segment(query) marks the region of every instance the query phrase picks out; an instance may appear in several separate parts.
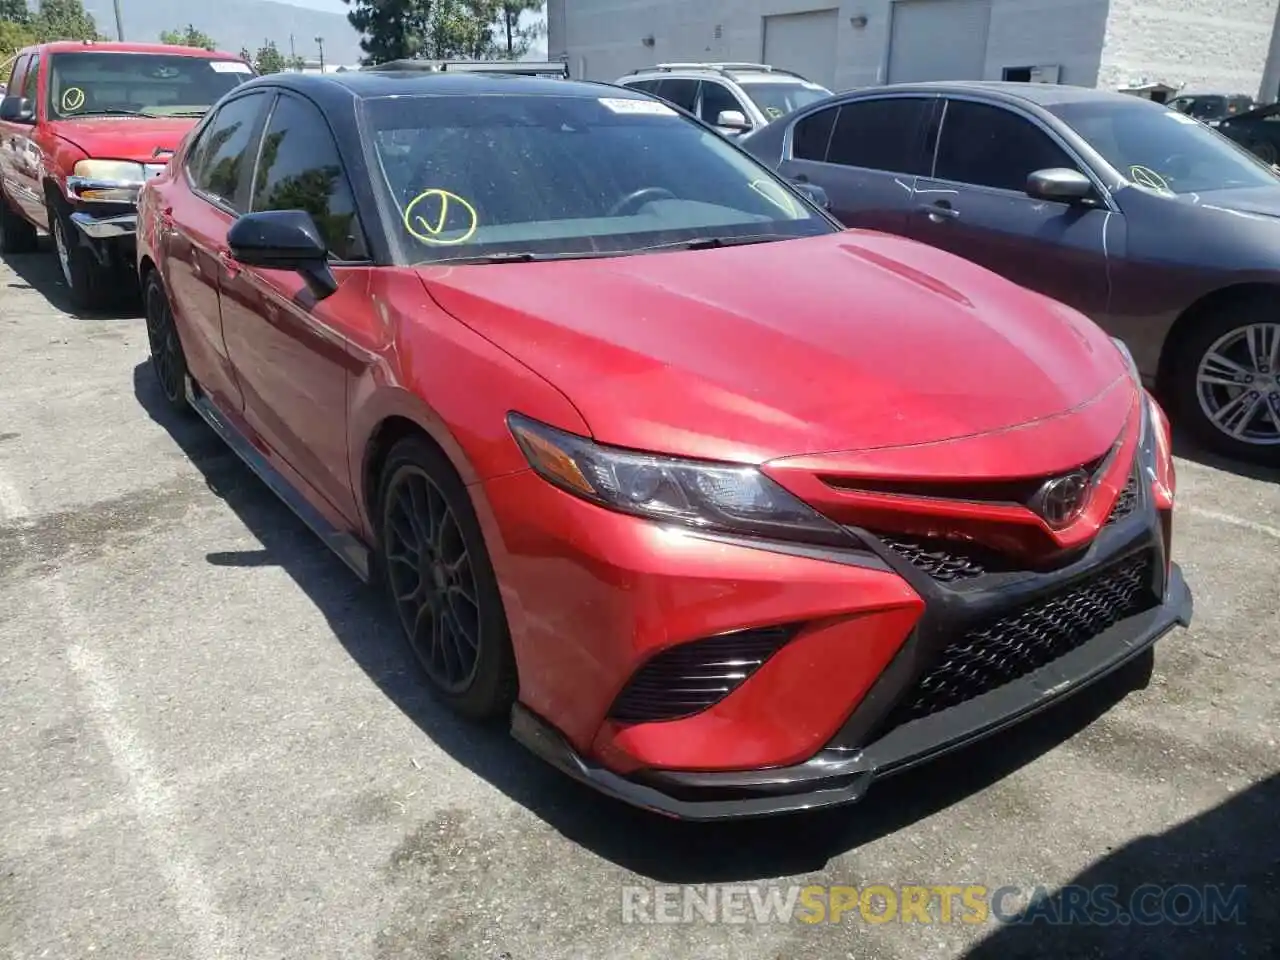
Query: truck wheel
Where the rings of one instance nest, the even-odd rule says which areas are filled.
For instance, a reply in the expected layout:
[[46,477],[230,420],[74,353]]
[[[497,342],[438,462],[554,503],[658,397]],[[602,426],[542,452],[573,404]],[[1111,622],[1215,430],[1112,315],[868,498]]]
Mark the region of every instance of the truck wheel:
[[37,247],[37,232],[35,227],[23,217],[15,212],[0,191],[0,253],[9,254],[22,254],[34,252]]
[[76,228],[68,216],[57,204],[49,202],[49,220],[55,248],[69,292],[72,305],[77,309],[90,310],[99,309],[107,305],[110,299],[109,273],[79,241]]

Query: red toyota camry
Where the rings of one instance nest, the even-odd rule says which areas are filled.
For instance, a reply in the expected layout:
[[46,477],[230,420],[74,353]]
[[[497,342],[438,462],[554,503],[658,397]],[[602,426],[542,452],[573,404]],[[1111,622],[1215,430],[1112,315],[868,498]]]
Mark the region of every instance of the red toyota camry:
[[1167,423],[1120,345],[1079,314],[947,253],[885,234],[841,230],[814,200],[690,117],[636,91],[558,79],[368,71],[334,76],[276,75],[244,83],[216,106],[140,198],[139,261],[154,368],[168,401],[197,413],[363,577],[381,582],[431,687],[469,718],[510,717],[514,736],[566,772],[626,801],[679,818],[706,819],[796,810],[858,799],[870,782],[1023,719],[1129,662],[1149,663],[1148,647],[1191,615],[1191,596],[1169,554],[1174,485]]

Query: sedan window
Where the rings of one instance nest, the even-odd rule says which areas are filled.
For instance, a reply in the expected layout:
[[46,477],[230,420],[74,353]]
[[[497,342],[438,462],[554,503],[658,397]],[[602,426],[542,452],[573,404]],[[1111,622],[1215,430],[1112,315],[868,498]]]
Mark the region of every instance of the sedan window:
[[927,173],[922,164],[921,149],[921,136],[926,117],[933,104],[932,100],[916,97],[893,97],[880,99],[857,100],[841,105],[827,154],[827,162],[893,173],[918,174]]
[[666,245],[776,239],[831,233],[836,226],[803,203],[778,177],[720,137],[657,100],[506,94],[501,96],[377,98],[365,102],[364,120],[382,172],[381,184],[396,211],[397,242],[411,263],[496,255],[618,255]]
[[251,210],[304,210],[311,215],[333,256],[342,261],[360,261],[368,258],[352,195],[337,148],[327,123],[317,108],[292,96],[281,95],[264,133],[253,193]]
[[1137,185],[1169,194],[1188,194],[1235,188],[1280,185],[1280,178],[1266,165],[1212,129],[1187,116],[1149,102],[1117,98],[1113,100],[1065,103],[1049,108],[1095,149],[1120,175]]
[[238,212],[244,212],[240,205],[241,188],[247,180],[253,163],[253,135],[268,98],[266,92],[254,92],[232,100],[220,109],[201,133],[189,156],[188,168],[196,189],[210,198]]
[[934,177],[942,180],[1025,193],[1028,175],[1038,170],[1053,168],[1076,169],[1077,165],[1063,149],[1031,121],[1002,107],[962,100],[951,100],[947,102],[937,150]]

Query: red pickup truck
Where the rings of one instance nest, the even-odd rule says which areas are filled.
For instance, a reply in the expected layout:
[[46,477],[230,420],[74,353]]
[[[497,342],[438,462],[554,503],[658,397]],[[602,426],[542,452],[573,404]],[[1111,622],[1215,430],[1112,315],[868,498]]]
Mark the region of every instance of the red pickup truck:
[[34,251],[39,230],[50,232],[75,307],[92,309],[107,304],[133,273],[137,194],[144,181],[161,171],[184,136],[220,97],[255,74],[249,64],[230,54],[158,44],[63,41],[26,48],[17,55],[0,108],[0,253]]

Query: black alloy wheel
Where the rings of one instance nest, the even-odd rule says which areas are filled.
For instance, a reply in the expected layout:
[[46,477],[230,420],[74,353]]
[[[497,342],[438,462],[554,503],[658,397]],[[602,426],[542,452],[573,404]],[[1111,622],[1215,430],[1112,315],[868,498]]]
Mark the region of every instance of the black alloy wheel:
[[184,412],[188,410],[185,392],[187,366],[167,294],[157,272],[153,270],[147,277],[144,297],[146,322],[152,367],[166,402],[173,408]]
[[498,716],[510,709],[516,690],[514,657],[495,577],[466,490],[441,453],[419,437],[411,437],[397,444],[388,457],[380,499],[381,513],[380,558],[387,588],[406,639],[436,692],[459,713],[478,720]]

